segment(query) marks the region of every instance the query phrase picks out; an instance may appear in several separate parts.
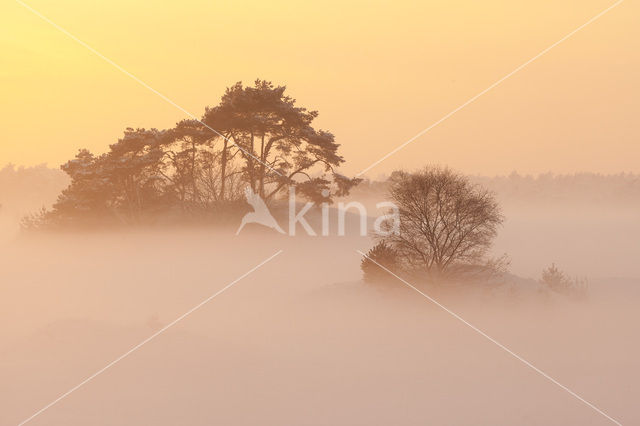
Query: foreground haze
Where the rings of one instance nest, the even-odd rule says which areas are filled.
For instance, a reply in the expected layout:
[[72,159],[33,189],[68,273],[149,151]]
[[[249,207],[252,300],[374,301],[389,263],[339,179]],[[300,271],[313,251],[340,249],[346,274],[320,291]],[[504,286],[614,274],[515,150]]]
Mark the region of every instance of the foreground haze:
[[[611,424],[605,418],[395,279],[379,288],[361,283],[357,249],[364,250],[373,244],[367,237],[286,237],[255,227],[234,237],[235,229],[197,229],[26,236],[3,243],[0,313],[2,345],[0,371],[1,424],[17,424],[280,249],[283,253],[33,420],[31,424],[277,425],[500,424]],[[523,277],[512,285],[474,288],[451,285],[425,290],[458,314],[624,424],[640,422],[636,404],[640,380],[640,347],[637,342],[639,286],[637,210],[544,206],[521,202],[506,205],[507,219],[494,250],[511,254],[513,272]],[[589,276],[589,294],[584,301],[541,292],[534,279],[553,260],[573,275]]]

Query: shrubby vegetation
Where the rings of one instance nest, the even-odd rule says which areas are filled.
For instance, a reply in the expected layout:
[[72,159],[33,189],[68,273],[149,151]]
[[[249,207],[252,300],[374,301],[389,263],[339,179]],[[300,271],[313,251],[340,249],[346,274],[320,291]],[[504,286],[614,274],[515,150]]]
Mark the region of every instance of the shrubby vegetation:
[[400,265],[400,260],[398,254],[395,249],[390,246],[384,241],[380,241],[371,249],[367,253],[361,260],[361,269],[363,273],[363,278],[365,282],[374,283],[385,281],[389,279],[397,272]]
[[542,271],[540,282],[542,285],[544,290],[578,298],[582,298],[586,296],[588,288],[588,284],[586,279],[572,278],[568,276],[553,264]]

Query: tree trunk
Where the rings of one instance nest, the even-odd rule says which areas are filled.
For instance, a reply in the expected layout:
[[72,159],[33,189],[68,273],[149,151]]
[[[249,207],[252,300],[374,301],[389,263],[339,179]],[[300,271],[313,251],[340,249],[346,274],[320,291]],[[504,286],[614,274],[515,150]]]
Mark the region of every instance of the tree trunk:
[[192,192],[193,202],[196,206],[199,200],[199,196],[197,186],[196,175],[195,170],[196,164],[195,166],[196,158],[196,143],[192,141],[191,147],[192,145],[191,170],[191,178]]
[[220,194],[219,199],[224,202],[225,199],[225,191],[226,177],[227,155],[227,150],[228,140],[224,137],[224,143],[221,158],[221,175]]
[[256,192],[256,184],[254,164],[254,158],[255,154],[254,149],[254,135],[251,131],[251,135],[249,151],[249,155],[247,155],[248,166],[249,180],[251,188],[254,193]]
[[259,178],[260,182],[259,187],[259,193],[260,197],[264,197],[264,189],[265,167],[265,156],[264,135],[263,133],[261,140],[261,147],[260,158],[261,162],[260,167],[260,174]]

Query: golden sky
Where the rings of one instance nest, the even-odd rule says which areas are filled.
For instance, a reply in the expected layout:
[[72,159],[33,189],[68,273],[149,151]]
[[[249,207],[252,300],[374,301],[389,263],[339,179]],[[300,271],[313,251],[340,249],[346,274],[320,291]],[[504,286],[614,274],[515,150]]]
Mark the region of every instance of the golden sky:
[[[285,1],[137,1],[25,0],[31,6],[198,117],[207,105],[216,105],[225,87],[239,80],[250,83],[257,77],[285,85],[302,106],[319,110],[318,126],[334,132],[347,162],[342,171],[354,175],[609,6],[613,0],[547,1],[335,1],[313,2]],[[446,164],[465,172],[483,174],[594,171],[599,172],[640,171],[640,82],[640,6],[633,0],[626,1],[369,172],[372,178],[400,167],[415,168],[428,163]],[[1,87],[0,120],[0,163],[59,165],[84,147],[101,153],[120,136],[125,127],[170,127],[187,116],[12,0],[0,4],[0,81]]]

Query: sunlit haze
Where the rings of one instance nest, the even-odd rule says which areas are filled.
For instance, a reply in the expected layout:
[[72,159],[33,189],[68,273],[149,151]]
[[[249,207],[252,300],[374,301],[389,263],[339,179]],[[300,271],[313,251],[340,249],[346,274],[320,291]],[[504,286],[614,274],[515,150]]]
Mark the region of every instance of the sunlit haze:
[[[33,0],[28,4],[199,118],[207,105],[216,105],[225,88],[240,80],[249,84],[258,77],[285,85],[301,105],[320,111],[318,126],[333,132],[347,161],[344,172],[357,173],[609,6],[608,0],[520,2],[498,1],[362,2],[172,2],[99,2]],[[516,170],[523,173],[592,171],[599,172],[640,171],[640,128],[635,115],[640,103],[640,36],[637,21],[640,5],[628,0],[369,172],[372,177],[399,167],[417,167],[425,162],[446,164],[469,173],[498,174]],[[32,164],[47,163],[55,168],[84,147],[100,153],[117,140],[125,127],[168,128],[187,116],[20,5],[9,0],[0,5],[2,54],[0,72],[2,80],[0,163]]]

